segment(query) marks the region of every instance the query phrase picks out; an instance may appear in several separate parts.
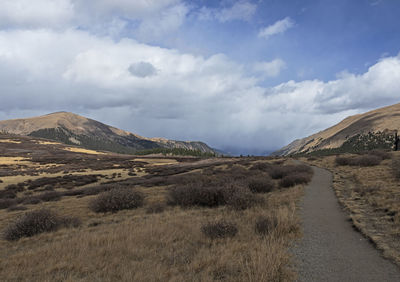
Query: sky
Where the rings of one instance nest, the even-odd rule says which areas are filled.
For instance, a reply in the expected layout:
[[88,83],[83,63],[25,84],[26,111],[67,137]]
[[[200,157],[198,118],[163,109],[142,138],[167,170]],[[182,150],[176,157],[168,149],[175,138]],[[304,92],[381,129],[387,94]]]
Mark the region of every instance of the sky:
[[298,138],[302,138],[333,125],[346,117],[380,107],[400,102],[400,1],[392,0],[201,0],[0,0],[0,120],[41,115],[59,111],[69,111],[148,137],[162,137],[179,140],[201,140],[213,147],[236,154],[265,154],[278,149]]

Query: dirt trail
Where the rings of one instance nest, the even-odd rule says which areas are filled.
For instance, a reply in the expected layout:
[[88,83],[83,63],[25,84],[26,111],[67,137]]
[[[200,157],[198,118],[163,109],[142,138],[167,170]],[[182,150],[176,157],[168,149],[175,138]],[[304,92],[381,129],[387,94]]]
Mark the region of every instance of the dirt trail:
[[369,241],[353,229],[344,212],[341,208],[332,189],[332,174],[326,170],[314,167],[314,176],[312,181],[306,189],[305,195],[301,207],[301,213],[304,235],[303,239],[297,243],[293,250],[296,258],[298,276],[298,281],[400,281],[400,269],[395,265],[382,257],[379,251],[375,249]]

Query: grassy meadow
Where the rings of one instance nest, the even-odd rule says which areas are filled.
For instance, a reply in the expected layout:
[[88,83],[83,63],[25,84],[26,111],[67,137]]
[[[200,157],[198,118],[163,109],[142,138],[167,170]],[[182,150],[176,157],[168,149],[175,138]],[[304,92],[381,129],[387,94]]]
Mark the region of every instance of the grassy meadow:
[[293,261],[288,250],[293,241],[301,237],[299,219],[296,214],[296,204],[303,192],[303,187],[311,178],[312,173],[308,166],[292,164],[289,160],[266,158],[200,158],[139,157],[66,149],[60,144],[48,144],[34,138],[8,137],[7,142],[0,142],[1,161],[0,166],[0,276],[3,281],[281,281],[293,281],[297,275],[291,270]]

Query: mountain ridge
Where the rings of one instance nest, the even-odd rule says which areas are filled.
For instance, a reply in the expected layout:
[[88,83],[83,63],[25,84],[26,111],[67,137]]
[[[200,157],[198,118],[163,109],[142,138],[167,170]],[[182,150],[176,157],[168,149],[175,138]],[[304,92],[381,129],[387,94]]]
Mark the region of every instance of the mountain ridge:
[[120,153],[134,153],[138,151],[163,148],[168,149],[179,149],[196,151],[213,154],[218,152],[205,143],[198,141],[185,141],[171,140],[164,138],[147,138],[100,122],[92,119],[69,112],[61,111],[40,116],[0,121],[0,131],[21,135],[34,136],[59,141],[63,143],[81,146],[85,148],[110,151]]
[[346,147],[349,151],[366,150],[373,148],[375,146],[382,149],[389,149],[394,143],[394,136],[395,132],[400,131],[400,103],[369,111],[368,112],[347,117],[335,125],[304,138],[294,140],[293,142],[273,153],[272,155],[286,155],[308,153],[324,150],[337,150],[346,151]]

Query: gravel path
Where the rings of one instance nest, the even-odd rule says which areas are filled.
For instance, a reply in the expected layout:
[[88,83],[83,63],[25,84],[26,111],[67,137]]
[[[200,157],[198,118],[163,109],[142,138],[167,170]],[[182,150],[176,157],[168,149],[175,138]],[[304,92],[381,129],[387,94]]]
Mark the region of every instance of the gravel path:
[[367,239],[353,229],[345,214],[342,210],[332,189],[332,174],[326,170],[314,167],[314,176],[312,181],[306,189],[305,195],[301,207],[301,213],[304,235],[303,239],[297,243],[293,250],[297,263],[298,281],[400,281],[400,269],[389,261],[383,258]]

